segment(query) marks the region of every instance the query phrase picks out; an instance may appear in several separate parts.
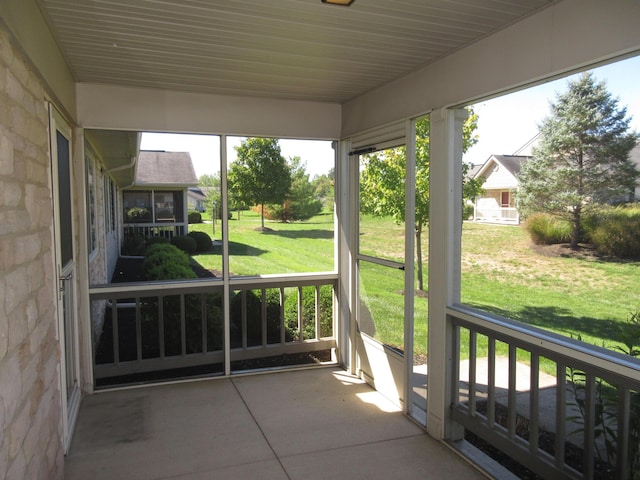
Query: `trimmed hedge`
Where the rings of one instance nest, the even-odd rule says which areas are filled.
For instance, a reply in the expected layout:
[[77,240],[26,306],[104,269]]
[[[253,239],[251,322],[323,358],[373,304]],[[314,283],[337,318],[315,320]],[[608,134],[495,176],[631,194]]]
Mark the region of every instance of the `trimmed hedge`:
[[191,224],[195,224],[202,223],[202,216],[200,212],[193,210],[192,210],[188,212],[188,223]]
[[[304,339],[315,339],[315,287],[302,287],[302,311],[303,333]],[[333,305],[333,291],[331,285],[325,285],[320,288],[320,331],[319,338],[331,336],[333,323],[332,313]],[[298,322],[298,295],[296,293],[287,296],[284,304],[285,312],[285,322],[287,330],[295,339],[299,339]]]
[[[248,346],[256,346],[262,344],[262,295],[261,290],[248,290],[244,295],[246,298],[246,333]],[[267,343],[271,344],[280,342],[280,310],[279,289],[267,289],[266,294],[266,309]],[[243,300],[243,292],[237,292],[231,300],[230,306],[231,348],[242,348],[243,316],[242,306]],[[285,333],[285,340],[289,341],[293,338]]]
[[[155,237],[148,238],[145,243],[145,245],[147,249],[151,246],[157,244],[170,244],[169,239],[168,239],[164,237],[157,236],[153,236]],[[146,251],[145,254],[146,256]]]
[[212,246],[212,239],[207,233],[198,231],[194,231],[187,234],[188,237],[192,238],[196,243],[196,252],[207,252],[211,250]]
[[[203,352],[202,317],[203,295],[207,321],[206,351],[214,351],[222,349],[223,341],[223,317],[222,296],[220,291],[208,294],[189,294],[184,296],[185,328],[185,345],[187,354]],[[148,280],[177,280],[198,278],[190,266],[190,257],[174,245],[164,242],[151,244],[147,249],[144,264],[145,275]],[[163,329],[165,356],[182,355],[181,306],[180,297],[176,295],[163,296]],[[158,314],[158,297],[143,298],[144,329],[150,338],[155,339],[149,343],[156,349],[160,336]],[[150,357],[160,353],[154,350],[149,352]]]
[[171,238],[171,244],[177,247],[181,250],[189,254],[192,254],[196,252],[196,246],[197,248],[196,242],[193,238],[185,235],[178,235]]
[[159,280],[169,280],[190,279],[197,278],[197,276],[190,267],[190,260],[188,255],[171,244],[165,243],[157,243],[147,248],[146,255],[143,265],[146,279],[154,281]]

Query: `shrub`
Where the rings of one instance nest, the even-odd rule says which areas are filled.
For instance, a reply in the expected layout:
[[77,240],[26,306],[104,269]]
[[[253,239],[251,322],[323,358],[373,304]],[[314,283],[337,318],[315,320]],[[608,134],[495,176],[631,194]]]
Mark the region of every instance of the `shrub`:
[[571,237],[571,227],[570,223],[548,214],[542,213],[535,213],[528,217],[524,225],[532,240],[536,244],[553,244],[569,242]]
[[151,212],[148,208],[140,207],[133,207],[125,210],[125,222],[132,223],[151,222]]
[[122,255],[126,255],[137,256],[144,254],[145,244],[145,238],[142,234],[138,233],[126,233],[123,242],[121,249]]
[[193,238],[196,243],[196,252],[206,252],[212,249],[212,240],[210,236],[204,232],[195,231],[188,233],[187,237]]
[[184,235],[178,235],[171,238],[171,244],[177,247],[181,250],[189,254],[196,253],[196,241],[191,237]]
[[618,207],[602,210],[596,217],[591,219],[590,226],[589,236],[596,249],[600,254],[627,259],[636,259],[640,258],[640,208],[636,206],[632,207]]
[[193,210],[188,212],[188,222],[189,224],[193,224],[202,223],[202,216],[200,212]]
[[[206,351],[221,350],[223,342],[222,299],[219,291],[208,294],[187,294],[184,298],[185,331],[184,335],[186,354],[202,352],[204,348],[202,330],[202,312],[204,295],[207,321],[207,342]],[[175,246],[165,242],[149,244],[144,262],[145,277],[149,280],[170,280],[191,279],[197,277],[190,266],[190,258],[186,253]],[[181,304],[179,295],[162,296],[163,314],[163,329],[165,356],[182,355],[182,339]],[[143,299],[144,328],[150,337],[157,339],[155,346],[159,340],[158,297]],[[152,351],[148,354],[157,356],[159,352]]]
[[196,278],[196,275],[190,267],[190,260],[188,255],[174,246],[167,243],[158,243],[148,247],[146,251],[146,256],[143,265],[145,276],[148,280],[172,280]]
[[[302,292],[302,313],[303,335],[303,339],[315,339],[315,287],[303,287]],[[319,338],[331,336],[332,332],[333,319],[332,315],[333,307],[333,298],[332,287],[329,285],[325,285],[320,288],[320,333]],[[294,338],[299,339],[298,324],[298,294],[288,295],[284,304],[285,312],[285,324],[288,331]]]
[[[239,292],[231,299],[230,308],[231,348],[238,348],[242,346],[242,338],[243,326],[242,313],[243,296],[246,298],[246,308],[247,346],[254,346],[262,344],[262,294],[260,290],[253,291],[249,290],[243,295],[243,292]],[[278,343],[280,340],[280,310],[279,289],[268,289],[266,295],[267,343]],[[293,338],[285,335],[285,340],[289,341]]]
[[[155,237],[151,237],[146,240],[145,245],[146,249],[147,249],[151,246],[157,244],[169,244],[169,240],[168,239],[164,237],[154,236]],[[145,254],[146,256],[146,251]]]

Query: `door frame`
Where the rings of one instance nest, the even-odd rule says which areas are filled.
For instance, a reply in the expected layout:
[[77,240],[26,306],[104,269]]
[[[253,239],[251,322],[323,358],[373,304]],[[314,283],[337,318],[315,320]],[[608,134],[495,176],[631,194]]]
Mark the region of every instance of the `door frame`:
[[[57,309],[57,337],[60,347],[60,355],[59,374],[62,415],[63,439],[64,453],[68,452],[79,409],[81,397],[80,380],[80,346],[77,314],[78,310],[76,263],[76,249],[73,240],[71,245],[72,259],[66,265],[62,265],[61,253],[60,216],[59,212],[60,204],[57,133],[60,133],[69,143],[69,182],[72,225],[75,217],[73,166],[73,154],[74,148],[72,128],[59,111],[49,102],[50,147],[51,177],[53,208],[53,227],[54,287]],[[66,312],[70,313],[69,323],[71,327],[71,345],[68,344],[65,317]],[[67,370],[71,367],[75,378],[70,393],[68,387]],[[72,366],[68,364],[68,359],[67,355],[70,350]]]
[[[353,220],[351,240],[352,262],[351,268],[352,276],[350,303],[352,313],[350,332],[353,346],[352,365],[355,365],[355,373],[365,380],[397,404],[402,407],[405,413],[412,415],[413,402],[409,401],[412,392],[414,312],[413,298],[414,288],[414,266],[415,238],[414,234],[415,214],[415,176],[416,154],[415,143],[416,119],[409,119],[351,139],[349,156],[351,168],[350,190],[355,193],[351,204],[350,215]],[[359,158],[361,154],[388,149],[404,144],[406,151],[405,193],[405,240],[404,277],[405,291],[404,314],[404,356],[365,335],[361,335],[357,328],[357,315],[359,315],[359,259],[368,260],[359,251]],[[381,363],[387,367],[382,374],[385,378],[378,382],[360,367],[368,363],[368,355],[380,355],[385,358]]]

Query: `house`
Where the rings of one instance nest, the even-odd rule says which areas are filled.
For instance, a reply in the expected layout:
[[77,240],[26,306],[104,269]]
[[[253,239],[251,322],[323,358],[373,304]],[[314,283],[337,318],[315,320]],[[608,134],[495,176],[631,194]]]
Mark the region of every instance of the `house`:
[[516,195],[519,185],[518,176],[521,166],[531,158],[530,156],[512,155],[491,155],[488,160],[473,172],[473,178],[484,178],[483,193],[477,197],[474,203],[474,220],[481,222],[490,222],[514,224],[519,224],[520,218],[516,203]]
[[[620,380],[617,424],[621,447],[628,445],[629,393],[640,389],[638,362],[462,304],[460,262],[462,131],[466,104],[640,52],[640,6],[634,0],[511,0],[398,2],[355,0],[349,8],[332,5],[330,0],[166,2],[126,1],[3,0],[0,4],[0,478],[62,480],[81,405],[95,399],[109,403],[111,396],[98,397],[96,381],[106,368],[118,373],[217,361],[223,380],[238,379],[231,363],[276,351],[287,353],[329,348],[346,378],[364,379],[432,436],[486,469],[482,454],[470,453],[462,435],[467,428],[546,478],[593,478],[593,462],[585,460],[582,472],[565,466],[562,433],[566,427],[565,388],[558,388],[553,417],[559,437],[554,454],[539,452],[536,420],[529,441],[516,433],[516,353],[531,359],[530,412],[537,413],[539,358],[557,363],[560,383],[568,367],[587,372],[585,459],[593,458],[595,378]],[[154,185],[135,185],[140,131],[218,134],[223,188],[228,161],[227,135],[331,140],[336,151],[335,264],[333,272],[235,278],[227,272],[211,280],[120,286],[106,285],[124,221],[125,194],[139,188],[155,193]],[[429,318],[414,319],[411,302],[414,278],[413,229],[406,229],[404,265],[377,261],[404,280],[404,353],[389,349],[360,330],[359,265],[372,259],[358,252],[358,165],[360,154],[407,145],[406,199],[416,198],[413,171],[416,119],[430,116]],[[317,288],[331,286],[334,327],[333,335],[267,345],[230,344],[229,294],[251,290]],[[199,352],[187,351],[183,341],[177,354],[168,356],[161,341],[154,359],[134,343],[130,359],[119,350],[118,322],[113,323],[114,359],[107,365],[95,363],[95,329],[107,309],[117,321],[120,303],[128,304],[131,336],[141,330],[142,299],[177,297],[177,326],[182,329],[190,296],[200,298],[200,332],[223,332]],[[496,387],[494,357],[489,357],[486,389],[461,389],[460,344],[482,337],[491,352],[497,342],[509,347],[508,384]],[[138,396],[139,389],[124,390],[111,411],[132,413],[121,421],[137,435],[115,438],[126,452],[154,433],[141,412],[148,403],[166,403],[160,387]],[[175,445],[195,447],[202,458],[211,456],[209,431],[196,441],[176,437],[139,461],[143,468],[180,460]],[[151,222],[161,226],[178,220],[180,209],[176,195],[127,198],[129,208],[151,208]],[[509,399],[508,429],[486,420],[475,407],[483,400],[492,405],[499,387]],[[429,323],[427,373],[413,368],[413,324],[420,319]],[[334,457],[347,449],[348,459],[369,457],[357,449],[362,437],[334,447],[324,463],[344,478]],[[398,441],[393,457],[407,467],[424,452]],[[475,387],[479,363],[475,346],[469,349],[468,387]],[[372,404],[370,425],[383,432],[389,414]],[[441,447],[439,455],[449,467],[468,464]],[[156,307],[158,324],[164,326],[163,301],[144,302],[144,308]],[[332,432],[312,432],[310,436],[336,440]],[[174,469],[165,475],[187,478],[191,473]],[[228,239],[223,238],[222,262],[228,262]],[[283,461],[269,463],[285,479]],[[618,461],[616,476],[623,478],[624,460]],[[366,392],[348,394],[366,403]],[[191,402],[171,401],[184,407],[185,418]],[[265,374],[263,391],[272,390]],[[275,448],[269,445],[263,455],[273,455]],[[209,320],[222,322],[207,330]],[[334,420],[317,427],[331,429]],[[222,213],[229,207],[223,194]],[[104,424],[99,417],[90,429]],[[412,225],[410,208],[405,223]]]
[[193,188],[198,182],[189,152],[141,151],[135,164],[135,179],[131,186],[122,191],[123,223],[123,240],[139,234],[144,239],[160,236],[170,238],[175,235],[186,235],[188,231],[188,221],[187,216],[189,188]]
[[195,187],[189,188],[187,193],[188,197],[188,210],[194,210],[200,212],[204,212],[206,209],[206,196],[202,189]]
[[[634,149],[630,153],[630,158],[633,163],[638,171],[640,172],[640,143],[634,147]],[[636,202],[640,201],[640,179],[638,182],[632,195]]]

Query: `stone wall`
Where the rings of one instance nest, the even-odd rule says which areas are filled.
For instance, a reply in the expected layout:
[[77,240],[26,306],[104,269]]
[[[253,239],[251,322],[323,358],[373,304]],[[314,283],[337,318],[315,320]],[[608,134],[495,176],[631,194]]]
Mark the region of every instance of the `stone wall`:
[[[90,285],[97,285],[107,283],[111,280],[107,275],[107,271],[105,247],[105,238],[106,234],[105,229],[105,207],[104,176],[101,172],[102,168],[97,156],[92,155],[90,161],[94,162],[95,213],[96,242],[94,251],[89,254],[89,281]],[[90,307],[92,329],[92,337],[94,352],[101,335],[105,317],[106,301],[92,301]]]
[[14,42],[4,25],[0,22],[0,406],[0,479],[61,479],[63,475],[62,421],[59,376],[59,349],[56,333],[57,329],[52,240],[52,200],[48,145],[48,117],[43,84]]

